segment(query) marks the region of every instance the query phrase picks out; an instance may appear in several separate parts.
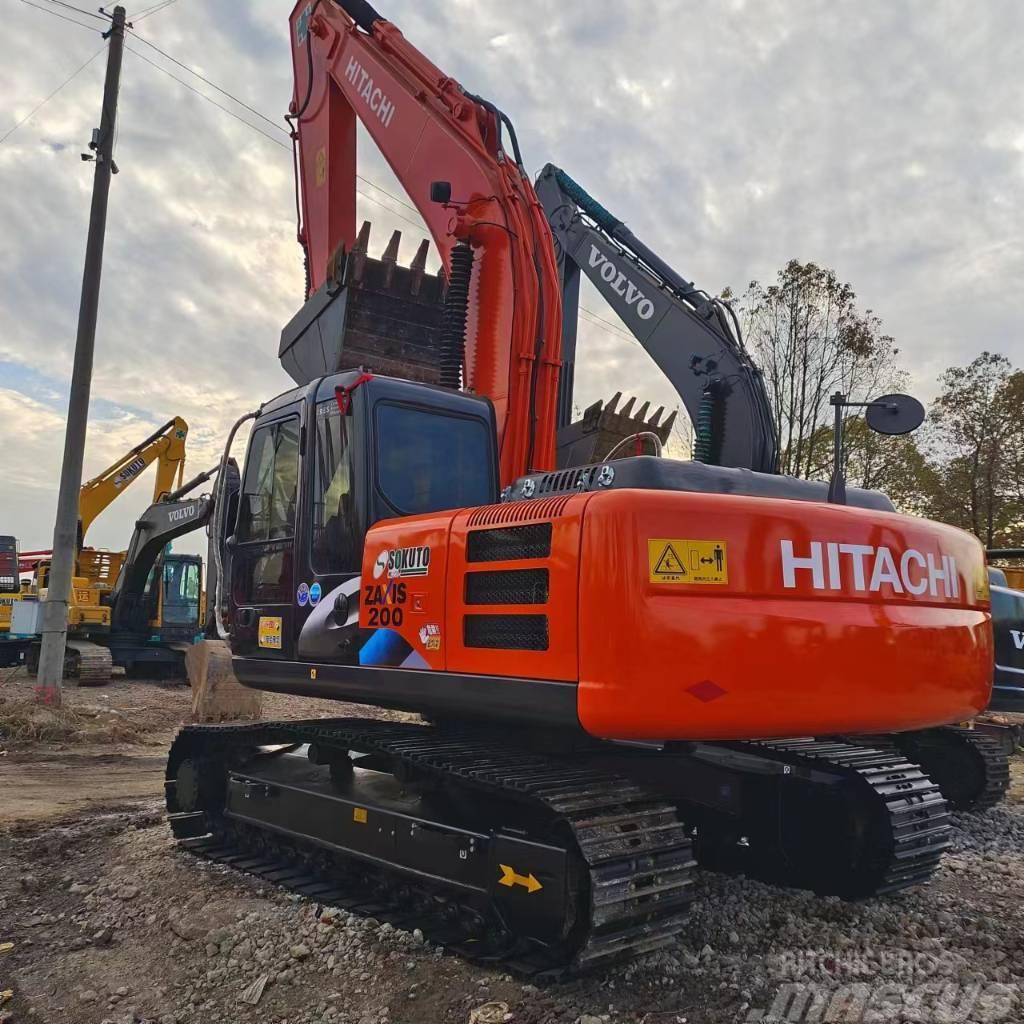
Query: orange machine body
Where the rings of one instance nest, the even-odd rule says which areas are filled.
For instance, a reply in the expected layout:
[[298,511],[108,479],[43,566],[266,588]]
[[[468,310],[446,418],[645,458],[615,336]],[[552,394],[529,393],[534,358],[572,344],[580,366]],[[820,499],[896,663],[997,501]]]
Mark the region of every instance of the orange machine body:
[[721,739],[913,730],[970,718],[987,706],[991,687],[992,641],[984,553],[977,539],[959,530],[904,515],[783,499],[623,489],[555,497],[386,521],[369,531],[364,554],[360,626],[397,632],[411,652],[405,666],[430,671],[493,676],[496,688],[508,677],[574,682],[580,724],[595,737],[640,740]]

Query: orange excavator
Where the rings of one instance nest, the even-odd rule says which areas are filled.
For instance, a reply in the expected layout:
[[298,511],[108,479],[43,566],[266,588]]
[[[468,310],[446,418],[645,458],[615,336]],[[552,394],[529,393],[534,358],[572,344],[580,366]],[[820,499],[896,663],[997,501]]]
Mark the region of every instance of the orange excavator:
[[[186,849],[287,884],[318,899],[419,928],[447,947],[528,973],[599,967],[669,946],[685,928],[695,863],[855,899],[927,882],[950,839],[948,808],[935,782],[897,750],[811,737],[919,730],[969,718],[989,702],[993,642],[983,549],[968,533],[893,512],[882,495],[850,489],[846,506],[827,502],[824,485],[763,473],[642,456],[554,469],[561,319],[559,274],[547,220],[524,168],[510,118],[442,73],[364,0],[303,0],[291,14],[300,237],[308,258],[307,302],[282,333],[281,357],[299,386],[259,406],[252,425],[235,521],[226,523],[218,500],[218,628],[231,644],[237,678],[249,687],[421,713],[422,723],[354,717],[183,728],[169,751],[165,790],[172,829]],[[441,387],[338,368],[345,337],[347,256],[355,244],[355,128],[361,119],[427,223],[447,270]]]

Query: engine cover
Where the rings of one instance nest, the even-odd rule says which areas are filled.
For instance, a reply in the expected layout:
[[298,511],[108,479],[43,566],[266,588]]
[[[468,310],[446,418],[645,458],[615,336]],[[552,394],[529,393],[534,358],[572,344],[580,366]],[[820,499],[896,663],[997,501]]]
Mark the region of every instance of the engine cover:
[[638,740],[722,739],[900,731],[964,720],[984,709],[990,697],[993,658],[988,585],[981,544],[966,532],[897,513],[775,498],[659,490],[614,488],[384,522],[369,531],[364,556],[359,625],[374,632],[362,650],[361,663],[495,678],[576,682],[578,719],[592,736]]

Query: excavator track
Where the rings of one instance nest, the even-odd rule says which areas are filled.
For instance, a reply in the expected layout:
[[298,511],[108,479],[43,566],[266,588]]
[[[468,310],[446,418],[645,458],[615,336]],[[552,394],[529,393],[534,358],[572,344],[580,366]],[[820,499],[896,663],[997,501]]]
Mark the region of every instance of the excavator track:
[[77,679],[79,686],[100,686],[110,684],[112,676],[112,658],[109,649],[91,642],[68,639],[66,646],[66,675]]
[[698,827],[698,860],[702,867],[747,874],[765,881],[853,899],[898,892],[929,881],[951,839],[950,812],[937,784],[902,754],[843,742],[804,738],[791,740],[751,741],[713,745],[741,754],[748,754],[781,766],[785,773],[781,783],[764,791],[758,807],[757,823],[744,822],[749,830],[740,843],[738,831],[716,836],[713,827],[703,841]]
[[[89,641],[67,638],[65,647],[63,678],[76,680],[79,686],[87,687],[108,685],[111,681],[113,661],[109,649]],[[36,640],[29,649],[26,658],[26,664],[30,675],[35,677],[38,673],[41,644]]]
[[938,785],[952,810],[981,812],[995,806],[1004,799],[1009,786],[1009,756],[1003,745],[994,737],[975,729],[950,726],[907,733],[868,736],[854,735],[840,737],[845,742],[901,754],[921,767]]
[[997,805],[1004,799],[1009,787],[1009,756],[997,740],[974,729],[950,726],[910,733],[892,735],[891,740],[904,756],[917,762],[937,782],[952,809],[980,812]]
[[[686,925],[694,865],[689,837],[671,802],[623,776],[595,769],[584,759],[543,754],[447,728],[342,719],[235,726],[191,726],[180,731],[169,753],[166,788],[170,825],[185,849],[293,887],[317,899],[422,930],[429,938],[470,959],[497,961],[524,976],[590,970],[670,946]],[[449,808],[469,805],[472,827],[459,827],[451,812],[429,820],[403,796],[373,797],[373,780],[385,775]],[[321,765],[330,762],[334,787],[324,777],[301,780],[302,759],[272,757],[273,748],[291,754],[307,743]],[[373,771],[351,773],[348,752]],[[365,790],[346,790],[346,777],[354,777]],[[374,841],[373,823],[386,842]]]

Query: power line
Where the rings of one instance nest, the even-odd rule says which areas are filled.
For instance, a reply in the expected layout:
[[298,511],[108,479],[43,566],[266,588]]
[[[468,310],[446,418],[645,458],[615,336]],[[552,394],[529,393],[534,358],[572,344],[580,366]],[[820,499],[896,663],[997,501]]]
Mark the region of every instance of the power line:
[[97,31],[94,27],[67,16],[50,8],[44,7],[29,0],[20,0],[26,5],[49,14],[60,19],[83,28],[91,32]]
[[95,18],[108,24],[111,22],[109,17],[95,12],[86,10],[60,0],[47,0],[47,2],[54,4],[66,9],[82,15]]
[[588,309],[581,306],[578,311],[597,323],[602,324],[609,329],[624,337],[632,339],[631,335],[614,324]]
[[154,50],[169,61],[198,78],[209,86],[258,117],[286,136],[290,137],[290,133],[278,123],[232,94],[157,46],[149,40],[135,32],[134,37]]
[[[277,122],[176,58],[136,32],[135,37],[170,61],[253,114],[286,137],[291,138],[291,133]],[[419,217],[419,210],[364,176],[357,174],[357,178]],[[175,0],[164,0],[165,4]]]
[[[227,107],[219,103],[167,69],[163,67],[130,46],[126,44],[126,49],[137,57],[180,84],[245,126],[256,132],[275,145],[290,153],[291,147],[280,141],[258,126],[251,123]],[[375,197],[357,188],[357,193],[403,221],[420,230],[425,226],[421,223],[413,221],[382,203]],[[364,181],[376,188],[380,187],[359,176]],[[385,189],[379,189],[393,199]]]
[[172,5],[177,0],[160,0],[160,2],[146,9],[138,15],[133,17],[133,22],[140,22],[152,14],[157,13]]
[[31,111],[4,134],[0,139],[0,145],[21,126],[26,122],[70,82],[106,49],[105,44],[78,68]]
[[174,80],[219,109],[261,135],[274,144],[285,150],[290,152],[290,147],[272,136],[261,128],[247,121],[235,112],[222,105],[167,69],[158,64],[135,49],[126,44],[126,48],[137,57]]

